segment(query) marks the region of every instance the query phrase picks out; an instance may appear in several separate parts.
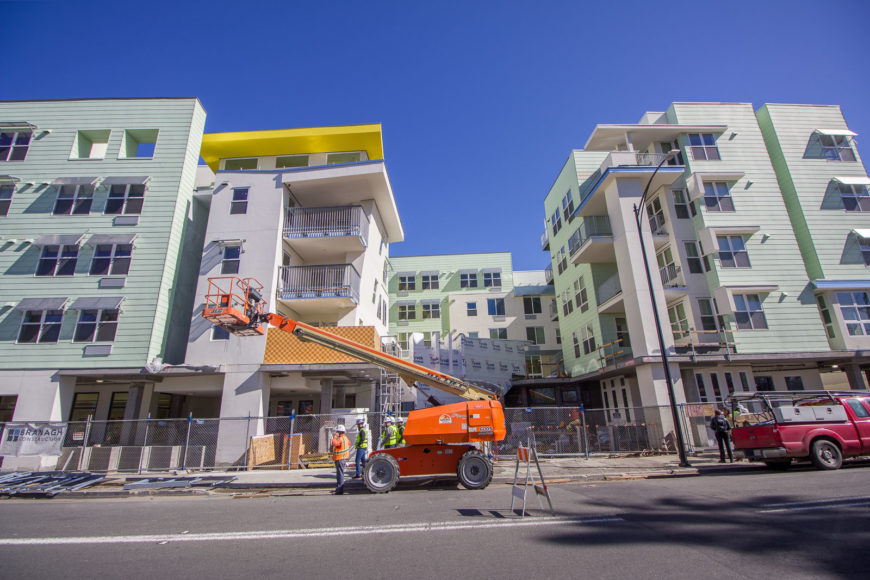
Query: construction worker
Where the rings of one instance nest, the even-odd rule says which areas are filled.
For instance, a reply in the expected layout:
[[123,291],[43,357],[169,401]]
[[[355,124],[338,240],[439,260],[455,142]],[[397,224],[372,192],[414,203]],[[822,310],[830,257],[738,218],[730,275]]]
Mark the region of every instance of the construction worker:
[[399,432],[393,423],[393,418],[388,416],[384,421],[384,430],[381,437],[384,449],[388,449],[396,447],[399,441]]
[[367,456],[368,438],[368,431],[365,426],[365,419],[359,418],[356,422],[358,431],[355,443],[356,452],[355,457],[355,466],[356,470],[353,479],[361,478],[363,470],[365,466]]
[[399,438],[398,445],[405,445],[404,434],[405,424],[405,420],[402,416],[397,418],[398,423],[397,430],[398,428]]
[[344,493],[343,488],[344,488],[345,478],[344,474],[345,462],[349,457],[350,443],[345,434],[346,430],[345,425],[338,425],[336,429],[330,445],[333,460],[336,468],[337,486],[333,493],[338,496]]

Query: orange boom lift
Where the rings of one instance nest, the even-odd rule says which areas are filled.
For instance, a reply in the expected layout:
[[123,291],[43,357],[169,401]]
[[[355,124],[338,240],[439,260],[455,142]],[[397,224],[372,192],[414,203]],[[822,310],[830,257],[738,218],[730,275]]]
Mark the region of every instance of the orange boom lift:
[[407,419],[404,435],[407,446],[374,451],[366,464],[364,482],[372,492],[387,493],[395,487],[400,477],[456,473],[461,484],[468,489],[483,489],[490,483],[493,473],[492,462],[475,444],[502,441],[506,435],[504,411],[495,394],[459,379],[410,362],[278,314],[268,313],[262,295],[263,285],[253,278],[222,277],[210,278],[203,318],[237,336],[261,336],[265,334],[262,324],[267,323],[300,339],[318,344],[396,373],[410,386],[418,382],[469,400],[464,402],[411,411]]

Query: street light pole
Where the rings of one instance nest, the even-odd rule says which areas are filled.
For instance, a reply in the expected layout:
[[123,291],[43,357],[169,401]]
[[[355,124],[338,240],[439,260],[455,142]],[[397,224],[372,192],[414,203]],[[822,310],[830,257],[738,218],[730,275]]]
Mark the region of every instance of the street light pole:
[[656,174],[663,165],[681,151],[673,148],[658,165],[649,179],[638,203],[634,204],[634,210],[643,261],[646,274],[653,313],[667,385],[667,389],[677,443],[680,467],[690,467],[686,454],[683,433],[677,410],[672,376],[670,370],[667,352],[664,342],[663,332],[658,310],[651,272],[642,231],[641,208],[645,207],[645,202],[647,194]]

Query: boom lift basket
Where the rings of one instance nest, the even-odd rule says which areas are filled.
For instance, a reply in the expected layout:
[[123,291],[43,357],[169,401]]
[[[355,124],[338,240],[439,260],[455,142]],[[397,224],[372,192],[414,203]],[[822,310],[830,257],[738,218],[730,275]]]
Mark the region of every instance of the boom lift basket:
[[258,320],[263,313],[265,303],[262,299],[263,284],[252,278],[222,277],[210,278],[203,318],[235,335],[242,336],[261,336],[265,334],[264,328],[258,324],[252,324],[252,320]]

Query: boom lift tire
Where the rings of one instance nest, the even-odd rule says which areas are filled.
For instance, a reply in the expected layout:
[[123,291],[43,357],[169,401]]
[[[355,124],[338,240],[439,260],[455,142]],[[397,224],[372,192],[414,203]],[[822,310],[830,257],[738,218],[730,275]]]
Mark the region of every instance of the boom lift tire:
[[399,467],[398,463],[394,457],[386,453],[378,453],[371,456],[368,460],[365,466],[363,480],[366,486],[371,492],[378,493],[387,493],[396,487],[399,479]]
[[457,467],[457,474],[460,482],[465,488],[473,490],[486,488],[492,480],[493,474],[493,466],[490,460],[480,451],[473,449],[468,451],[461,457]]
[[837,444],[828,439],[818,439],[812,443],[810,450],[810,460],[816,468],[824,470],[832,470],[839,469],[842,464],[842,454]]

